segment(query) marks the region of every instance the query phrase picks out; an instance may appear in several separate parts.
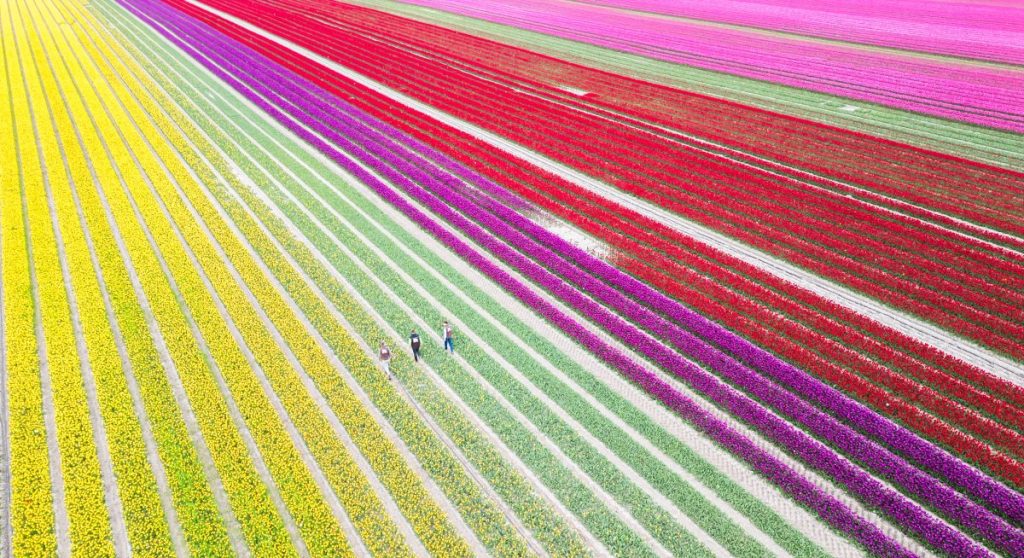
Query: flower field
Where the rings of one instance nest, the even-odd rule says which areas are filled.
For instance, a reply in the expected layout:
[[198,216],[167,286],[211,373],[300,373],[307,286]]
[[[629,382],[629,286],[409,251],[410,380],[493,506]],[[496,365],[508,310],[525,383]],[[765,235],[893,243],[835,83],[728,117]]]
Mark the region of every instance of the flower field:
[[[3,85],[0,89],[0,556],[446,556],[1024,557],[1024,9],[1011,2],[584,0],[13,0],[0,3]],[[411,330],[424,341],[419,359],[408,349]],[[390,346],[390,379],[380,362],[380,343]],[[442,322],[452,325],[454,351],[445,351]]]

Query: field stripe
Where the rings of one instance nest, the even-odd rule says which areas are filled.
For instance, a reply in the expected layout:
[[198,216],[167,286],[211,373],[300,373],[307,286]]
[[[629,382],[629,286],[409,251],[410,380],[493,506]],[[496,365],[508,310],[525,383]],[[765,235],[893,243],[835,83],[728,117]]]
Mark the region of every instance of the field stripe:
[[339,74],[423,114],[471,135],[508,154],[524,160],[575,184],[623,204],[672,228],[737,257],[765,271],[798,285],[827,299],[910,335],[919,341],[1024,386],[1024,376],[1016,362],[948,331],[823,278],[703,226],[680,217],[633,196],[470,123],[463,121],[383,85],[259,27],[196,0],[186,0],[191,4],[206,10],[329,68]]
[[[131,376],[130,363],[100,270],[92,242],[92,237],[78,203],[76,184],[89,184],[92,180],[82,153],[74,140],[75,134],[65,112],[58,111],[51,115],[57,136],[62,139],[64,160],[68,179],[66,187],[57,186],[56,209],[63,217],[51,216],[67,232],[61,236],[65,245],[62,255],[68,259],[68,272],[64,282],[80,301],[72,306],[73,311],[84,317],[82,328],[89,356],[90,373],[94,374],[93,387],[98,393],[102,421],[96,431],[110,433],[109,445],[117,449],[111,454],[103,435],[97,440],[106,468],[112,463],[112,470],[105,470],[105,482],[111,484],[113,495],[108,488],[107,500],[123,499],[122,525],[127,522],[126,539],[118,541],[117,551],[123,555],[131,551],[156,557],[188,553],[166,482],[166,473],[155,452],[150,425],[135,386],[130,387],[125,378]],[[153,510],[163,508],[165,521],[153,516]],[[39,9],[50,11],[52,7],[48,5]],[[155,470],[161,478],[158,485]]]
[[[981,128],[865,103],[851,103],[846,99],[698,69],[568,40],[392,0],[351,0],[357,4],[503,42],[546,53],[551,56],[669,86],[723,98],[773,111],[796,115],[823,123],[891,138],[922,147],[963,156],[1018,170],[1024,170],[1024,145],[1018,136],[997,130]],[[850,106],[857,108],[854,112],[843,109]]]
[[[47,184],[51,218],[61,257],[62,275],[70,304],[71,318],[75,331],[85,384],[87,390],[93,431],[100,457],[105,493],[115,537],[115,550],[121,557],[131,553],[123,506],[114,473],[114,467],[107,443],[107,429],[98,400],[96,374],[105,379],[100,384],[105,401],[123,399],[123,390],[110,391],[109,387],[124,386],[124,379],[116,362],[113,338],[110,333],[111,324],[99,317],[98,310],[102,303],[98,300],[99,288],[94,281],[86,286],[75,285],[83,280],[77,271],[73,276],[68,258],[75,259],[77,268],[84,269],[90,279],[91,264],[88,258],[89,248],[83,244],[78,229],[71,228],[71,234],[62,234],[58,224],[68,227],[67,221],[76,222],[74,201],[60,195],[65,219],[58,219],[52,184]],[[131,500],[137,521],[133,523],[140,552],[170,554],[167,524],[148,518],[157,497],[153,480],[149,475],[137,420],[131,408],[109,408],[104,406],[103,411],[119,414],[112,423],[116,435],[116,462],[122,482],[121,488]],[[83,184],[90,180],[80,159],[73,166],[69,161],[77,152],[62,151],[62,157],[68,177],[68,186],[73,188],[72,166]],[[87,318],[102,319],[99,323],[80,321],[83,307]],[[76,292],[85,296],[88,301],[83,305],[79,304]],[[56,128],[56,116],[51,114],[51,120]],[[66,240],[75,245],[68,251]],[[138,498],[143,501],[133,502],[130,498]],[[124,426],[129,427],[127,432],[121,431]],[[132,449],[140,450],[132,456]],[[49,61],[51,72],[54,63]]]
[[[12,218],[5,212],[6,192],[17,175],[20,181],[20,173],[4,172],[0,178],[0,558],[8,558],[12,557],[11,504],[11,443],[10,430],[11,416],[9,410],[7,319],[5,308],[7,304],[5,267],[15,267],[14,262],[6,266],[7,250],[4,244],[21,240],[9,238],[8,226],[4,226],[7,220]],[[5,80],[5,86],[0,89],[0,127],[5,131],[10,129],[16,136],[13,107],[10,92],[10,79],[5,52],[4,41],[0,40],[0,62]],[[4,133],[0,138],[6,147],[0,150],[0,168],[12,169],[18,166],[16,154],[16,138],[10,138]],[[4,15],[6,11],[0,7],[0,30],[4,27]]]
[[[229,407],[225,410],[223,406],[221,406],[217,413],[221,413],[220,417],[226,419],[222,424],[224,425],[229,424],[230,419],[225,416],[229,414]],[[280,539],[271,539],[266,541],[267,544],[276,545],[276,547],[266,547],[269,548],[285,548],[279,545],[283,544]],[[260,528],[261,526],[256,522],[249,521],[244,523],[243,527],[244,529],[255,528]],[[200,344],[198,346],[198,350],[202,353],[205,347],[202,344],[202,338],[198,335],[198,331],[194,331],[197,340]],[[187,375],[189,380],[193,383],[202,379],[206,379],[209,383],[209,378],[191,375]],[[154,170],[151,166],[147,173],[144,177],[145,181],[154,176]],[[205,420],[207,428],[214,423],[209,422],[213,416],[207,415]],[[194,403],[200,411],[206,410],[206,407],[198,402]],[[145,204],[141,204],[141,205],[134,208],[136,212],[140,210],[140,206],[143,211],[146,208]],[[138,154],[133,154],[129,151],[129,155],[138,165],[139,161],[133,158]],[[175,293],[176,289],[172,280],[172,293],[179,297],[178,293]],[[215,390],[217,389],[214,383],[211,383],[206,386]],[[230,443],[240,443],[239,438],[234,438]],[[162,261],[165,266],[167,263],[163,256],[158,256]],[[121,133],[126,133],[127,131],[123,126],[120,130]],[[274,536],[279,536],[279,538],[284,534],[279,531],[273,530],[272,532],[279,532],[280,534]],[[155,236],[149,231],[146,231],[146,233],[151,235],[151,239]],[[238,444],[234,450],[234,452],[238,453]],[[215,373],[220,371],[211,369],[211,372]],[[242,449],[242,455],[245,455],[246,453],[244,449]],[[245,433],[244,429],[239,431],[244,435]],[[259,541],[258,535],[253,541]],[[194,384],[189,383],[185,383],[186,386]],[[268,506],[264,502],[261,506]],[[247,510],[243,506],[240,510]],[[145,159],[142,162],[143,166],[145,163]],[[188,317],[186,314],[185,318],[187,321]],[[255,460],[258,465],[259,460]],[[223,425],[217,428],[223,428]],[[249,504],[251,505],[254,503],[250,502]],[[160,238],[158,234],[156,237]],[[238,495],[231,495],[234,496],[240,496]],[[216,432],[216,429],[212,430]],[[225,465],[228,462],[224,462]],[[212,364],[214,362],[209,362]],[[271,526],[273,523],[271,521]],[[279,527],[274,527],[275,529]],[[95,84],[95,81],[92,82]]]
[[[93,232],[105,237],[97,244],[100,250],[99,261],[103,264],[109,286],[116,287],[110,291],[121,321],[131,326],[124,328],[129,353],[132,357],[134,368],[140,372],[142,392],[147,399],[147,408],[159,412],[158,431],[164,458],[175,466],[175,487],[189,503],[186,534],[195,548],[206,554],[219,554],[215,527],[220,524],[216,519],[202,514],[207,510],[216,514],[215,507],[203,509],[203,492],[195,489],[203,485],[187,482],[198,473],[202,477],[202,471],[193,449],[186,441],[190,439],[170,390],[156,378],[164,376],[159,364],[171,365],[160,333],[148,312],[148,300],[136,296],[143,291],[121,235],[110,236],[118,230],[111,214],[105,213],[101,189],[83,188],[77,194],[88,202],[78,206],[90,222]],[[90,144],[97,149],[102,148],[87,117],[79,120],[80,127],[75,129],[83,148]],[[107,157],[94,155],[85,159],[89,163],[94,185],[101,184],[93,164],[100,165],[99,170],[119,180],[120,176],[109,166]],[[69,110],[81,110],[76,97],[71,96]],[[147,329],[153,338],[143,341]],[[154,348],[154,340],[162,346]],[[177,424],[181,425],[179,430],[174,430]]]
[[[159,276],[160,270],[159,262],[150,251],[144,232],[131,226],[137,226],[134,210],[126,198],[117,196],[118,191],[115,187],[104,193],[101,182],[95,184],[100,187],[98,202],[107,214],[110,223],[114,225],[115,239],[122,252],[136,296],[151,319],[147,319],[149,329],[165,367],[173,394],[206,470],[207,479],[214,488],[214,492],[230,530],[238,534],[238,525],[227,503],[219,475],[212,463],[209,450],[198,428],[192,407],[185,394],[177,368],[177,362],[170,357],[173,352],[180,359],[183,348],[181,344],[189,344],[188,337],[178,335],[170,337],[164,337],[156,320],[162,321],[174,316],[177,306],[172,294],[168,293],[151,298],[144,297],[145,287],[139,278],[138,266],[143,265],[148,267],[144,276]],[[130,158],[119,143],[107,143],[103,137],[93,135],[92,144],[101,147],[111,160],[122,161],[121,165],[104,169],[123,183],[126,178],[142,181],[134,164],[124,165],[123,161]],[[235,551],[246,555],[247,550],[240,538],[234,535]],[[80,108],[87,113],[83,120],[96,125],[85,106]],[[187,366],[196,363],[185,358],[183,362]],[[153,289],[160,284],[147,283]],[[100,104],[93,96],[93,106]],[[93,129],[86,128],[86,132],[95,133]],[[132,261],[131,256],[138,258],[138,262]],[[192,355],[198,352],[192,348]]]
[[[68,509],[66,499],[69,482],[75,488],[85,489],[83,494],[88,502],[92,495],[86,485],[80,485],[75,481],[87,479],[70,474],[71,480],[65,478],[65,473],[70,473],[62,458],[61,452],[73,449],[61,443],[66,438],[70,444],[78,440],[80,431],[64,419],[67,415],[61,409],[61,417],[56,417],[54,384],[63,385],[68,374],[66,370],[71,364],[67,355],[75,354],[66,344],[65,322],[61,322],[61,299],[52,281],[39,282],[39,274],[50,277],[52,260],[56,260],[55,246],[47,245],[53,230],[40,222],[40,203],[45,203],[44,183],[49,179],[48,170],[42,151],[44,140],[40,135],[36,114],[38,109],[33,106],[32,99],[45,99],[34,80],[28,78],[34,75],[27,63],[36,64],[33,56],[22,57],[20,47],[18,53],[23,84],[27,95],[27,112],[32,128],[34,149],[26,145],[20,145],[22,156],[20,162],[26,166],[28,178],[21,193],[25,224],[32,297],[34,305],[34,325],[42,401],[42,409],[47,441],[51,496],[53,508],[57,555],[63,558],[71,555],[72,534],[71,516],[73,510]],[[20,13],[20,26],[27,39],[20,45],[32,49],[34,56],[38,51],[30,45],[34,35],[24,23],[24,15]],[[68,426],[58,432],[58,421]],[[85,527],[76,522],[75,528]],[[91,508],[97,509],[93,500]],[[21,5],[14,6],[20,12]]]

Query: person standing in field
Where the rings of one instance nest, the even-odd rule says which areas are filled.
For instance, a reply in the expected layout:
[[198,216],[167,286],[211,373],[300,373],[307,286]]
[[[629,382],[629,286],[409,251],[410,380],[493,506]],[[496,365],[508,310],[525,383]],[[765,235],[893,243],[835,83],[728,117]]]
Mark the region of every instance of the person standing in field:
[[448,321],[446,319],[443,323],[443,329],[444,349],[448,351],[453,354],[454,353],[452,333],[452,329]]
[[418,362],[420,353],[420,348],[421,344],[419,335],[414,328],[410,335],[410,344],[414,357],[414,361]]
[[391,353],[385,341],[382,340],[380,344],[379,353],[379,357],[382,367],[386,374],[389,381],[392,379],[390,368]]

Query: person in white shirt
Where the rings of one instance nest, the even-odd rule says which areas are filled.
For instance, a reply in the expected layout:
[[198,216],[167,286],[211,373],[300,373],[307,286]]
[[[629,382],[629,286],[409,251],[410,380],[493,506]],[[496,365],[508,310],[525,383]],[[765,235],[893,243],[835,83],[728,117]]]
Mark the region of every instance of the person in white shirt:
[[385,372],[389,381],[393,378],[390,371],[390,365],[391,355],[390,350],[383,339],[380,344],[379,354],[379,358],[381,362],[381,365]]

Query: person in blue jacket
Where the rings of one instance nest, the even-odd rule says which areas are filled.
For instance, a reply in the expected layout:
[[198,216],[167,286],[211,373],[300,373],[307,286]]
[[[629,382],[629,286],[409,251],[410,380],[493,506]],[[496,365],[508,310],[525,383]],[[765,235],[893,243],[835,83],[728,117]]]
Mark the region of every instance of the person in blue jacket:
[[454,352],[452,332],[452,328],[446,319],[443,323],[443,329],[442,333],[444,341],[444,349],[448,351],[453,354]]

